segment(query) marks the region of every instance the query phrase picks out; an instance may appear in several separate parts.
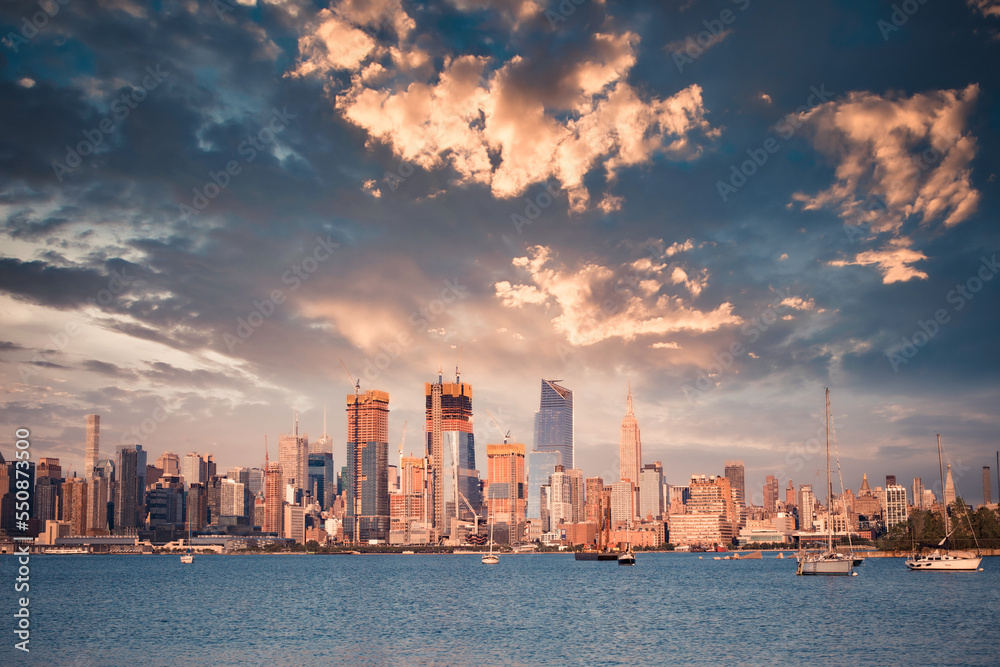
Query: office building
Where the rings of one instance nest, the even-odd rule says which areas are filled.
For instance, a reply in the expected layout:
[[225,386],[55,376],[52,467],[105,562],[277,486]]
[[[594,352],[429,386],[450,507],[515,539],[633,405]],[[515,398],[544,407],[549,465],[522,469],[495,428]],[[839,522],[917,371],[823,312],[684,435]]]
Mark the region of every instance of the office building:
[[34,505],[35,514],[41,525],[50,520],[58,520],[60,512],[62,479],[46,475],[38,477],[35,484]]
[[629,382],[627,397],[626,414],[622,421],[620,431],[620,447],[619,451],[620,475],[620,480],[627,480],[632,482],[635,487],[639,487],[639,478],[641,467],[641,440],[639,428],[633,409],[633,403]]
[[345,538],[356,543],[385,542],[389,537],[388,446],[389,393],[383,391],[370,390],[346,396],[347,426],[347,450],[346,517],[344,525]]
[[924,497],[923,493],[924,489],[921,477],[914,477],[912,485],[913,502],[915,509],[920,510],[925,509],[923,503]]
[[574,415],[572,391],[558,384],[559,380],[541,380],[540,408],[535,417],[535,451],[560,451],[560,464],[568,469],[575,468]]
[[59,481],[62,477],[62,472],[60,462],[58,458],[44,457],[40,457],[37,469],[37,475],[38,479],[49,477]]
[[645,465],[641,470],[639,477],[639,510],[638,515],[643,521],[651,517],[655,519],[661,519],[665,512],[665,500],[663,490],[663,469],[660,461]]
[[181,476],[182,474],[180,458],[177,454],[167,451],[157,458],[156,462],[156,466],[162,470],[162,475],[169,477]]
[[308,486],[307,490],[317,504],[324,510],[329,509],[333,502],[335,495],[334,462],[332,451],[321,452],[308,454]]
[[526,500],[524,496],[525,478],[525,445],[517,443],[505,443],[503,444],[487,444],[488,473],[487,484],[487,493],[488,519],[495,524],[504,524],[509,540],[513,543],[517,538],[517,525],[525,520],[526,508]]
[[540,521],[542,517],[541,489],[543,485],[549,484],[549,479],[560,463],[560,453],[556,451],[535,451],[526,453],[527,478],[526,519],[533,521]]
[[983,466],[983,496],[984,498],[983,505],[990,505],[992,501],[991,485],[990,466]]
[[85,478],[91,476],[100,456],[99,442],[100,422],[100,415],[93,414],[85,416],[86,422],[86,431],[85,458],[83,474]]
[[308,486],[308,458],[309,448],[307,435],[300,436],[298,432],[298,421],[296,414],[293,425],[293,433],[279,435],[279,460],[282,470],[283,480],[286,486],[291,484],[298,491],[304,491]]
[[305,543],[305,508],[299,506],[289,505],[284,506],[284,515],[283,520],[284,532],[283,537],[292,539],[297,543]]
[[87,522],[87,485],[85,479],[73,477],[62,484],[63,510],[61,520],[70,524],[70,536],[86,536]]
[[626,526],[631,525],[634,521],[636,508],[635,507],[635,488],[632,482],[628,480],[622,480],[611,484],[611,525],[612,529],[622,526]]
[[730,488],[737,492],[737,507],[746,506],[745,481],[745,473],[744,462],[740,460],[725,461],[724,472],[724,476],[730,480]]
[[108,523],[108,504],[110,487],[109,480],[98,474],[93,474],[86,482],[86,493],[87,501],[85,534],[92,536],[103,536],[109,534]]
[[474,514],[480,513],[481,504],[479,472],[476,468],[472,414],[473,391],[470,384],[461,382],[459,371],[456,367],[456,382],[444,382],[441,371],[437,383],[425,383],[425,450],[430,466],[429,472],[433,512],[432,517],[433,525],[439,535],[450,536],[453,520],[472,521]]

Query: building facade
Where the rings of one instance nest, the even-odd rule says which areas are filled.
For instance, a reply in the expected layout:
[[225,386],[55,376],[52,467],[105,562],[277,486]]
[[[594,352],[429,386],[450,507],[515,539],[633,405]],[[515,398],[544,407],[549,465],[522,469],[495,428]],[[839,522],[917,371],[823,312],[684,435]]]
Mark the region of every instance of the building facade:
[[572,391],[558,384],[558,380],[543,380],[541,382],[540,407],[535,417],[535,451],[556,451],[560,453],[560,464],[568,469],[575,468],[574,408]]
[[345,537],[356,543],[379,541],[388,542],[390,517],[388,479],[388,430],[389,394],[383,391],[369,390],[347,396],[347,446],[346,517],[344,525]]

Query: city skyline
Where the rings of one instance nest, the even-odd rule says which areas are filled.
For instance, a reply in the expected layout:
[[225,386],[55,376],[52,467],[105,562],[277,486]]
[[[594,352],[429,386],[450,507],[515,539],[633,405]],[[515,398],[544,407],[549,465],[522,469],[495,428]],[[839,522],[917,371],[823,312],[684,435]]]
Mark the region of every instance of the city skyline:
[[[352,389],[338,360],[363,387],[391,394],[390,451],[408,423],[404,454],[423,450],[424,386],[439,368],[457,365],[476,388],[475,459],[481,471],[497,431],[484,416],[488,408],[531,454],[539,378],[558,378],[575,393],[571,466],[613,482],[624,389],[630,381],[643,432],[643,464],[660,460],[671,484],[742,459],[749,492],[757,495],[768,473],[822,486],[811,443],[823,425],[822,390],[829,387],[844,479],[937,479],[934,435],[941,432],[958,486],[968,495],[997,449],[1000,353],[993,336],[1000,323],[997,85],[992,63],[1000,59],[1000,16],[985,2],[919,3],[914,14],[897,15],[896,3],[631,2],[537,3],[304,2],[140,3],[116,1],[98,11],[70,2],[35,30],[35,4],[8,3],[0,10],[5,151],[0,151],[0,319],[0,428],[31,428],[35,450],[82,472],[87,414],[99,414],[103,458],[133,442],[150,452],[212,452],[220,466],[257,465],[266,433],[274,462],[292,410],[314,443],[325,410]],[[335,461],[346,461],[345,414],[333,409],[327,421]]]

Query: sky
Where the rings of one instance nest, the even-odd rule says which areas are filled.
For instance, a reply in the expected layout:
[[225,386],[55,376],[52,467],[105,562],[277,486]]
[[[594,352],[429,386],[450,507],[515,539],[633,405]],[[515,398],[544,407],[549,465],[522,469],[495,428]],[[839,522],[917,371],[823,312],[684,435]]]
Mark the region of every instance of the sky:
[[330,3],[301,0],[46,0],[5,2],[0,11],[0,424],[3,456],[10,458],[16,428],[30,429],[33,457],[51,456],[82,470],[86,414],[101,414],[101,455],[136,441],[151,453],[212,453],[220,469],[259,465],[294,421],[314,440],[327,428],[338,468],[346,451],[345,399],[354,384],[390,393],[390,458],[423,450],[423,383],[460,374],[473,388],[478,467],[486,477],[485,445],[507,430],[530,449],[542,377],[574,390],[576,458],[585,475],[616,479],[620,425],[631,385],[645,462],[662,461],[670,484],[685,484],[692,474],[722,474],[725,460],[744,460],[750,497],[760,505],[765,474],[821,486],[825,467],[824,387],[830,389],[836,487],[858,488],[863,474],[880,486],[887,474],[939,487],[935,435],[940,433],[961,493],[981,503],[983,465],[995,471],[1000,429],[1000,282],[997,178],[1000,141],[1000,2],[839,2],[535,0],[338,0]]

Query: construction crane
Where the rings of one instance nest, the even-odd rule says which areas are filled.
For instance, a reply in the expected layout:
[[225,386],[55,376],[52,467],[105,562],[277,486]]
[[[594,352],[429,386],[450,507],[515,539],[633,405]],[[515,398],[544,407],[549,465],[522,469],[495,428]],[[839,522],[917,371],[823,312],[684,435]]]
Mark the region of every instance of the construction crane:
[[505,433],[496,416],[488,409],[486,409],[486,412],[501,435],[504,444],[507,444],[511,436],[511,431],[509,428]]
[[458,492],[459,497],[463,500],[468,507],[470,511],[474,517],[474,523],[475,527],[474,534],[478,534],[478,522],[482,515],[477,514],[475,510],[471,504],[465,496],[460,492]]
[[[407,420],[404,420],[404,423],[402,431],[402,435],[400,440],[398,449],[399,455],[399,470],[398,474],[401,475],[403,474],[402,458],[403,458],[403,449],[405,438],[407,426]],[[402,488],[401,480],[402,478],[400,476],[400,488]]]

